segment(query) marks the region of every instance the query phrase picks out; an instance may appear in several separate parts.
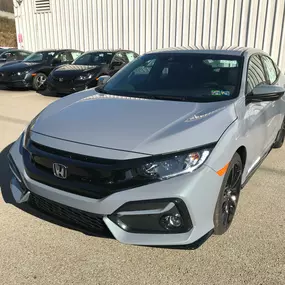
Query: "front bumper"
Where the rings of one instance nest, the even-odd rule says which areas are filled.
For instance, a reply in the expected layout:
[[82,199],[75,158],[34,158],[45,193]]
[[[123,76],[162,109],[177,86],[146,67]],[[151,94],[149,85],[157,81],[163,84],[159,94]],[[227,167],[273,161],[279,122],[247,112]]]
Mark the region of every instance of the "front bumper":
[[57,81],[50,79],[48,79],[47,83],[47,87],[49,91],[59,93],[57,94],[62,94],[66,95],[81,91],[88,89],[89,83],[91,82],[87,81],[81,82],[76,82],[73,80],[69,80],[62,82]]
[[[222,180],[212,169],[206,166],[199,169],[193,174],[185,175],[140,187],[115,193],[102,199],[95,199],[66,192],[46,185],[33,180],[26,174],[20,149],[20,140],[18,140],[10,150],[10,154],[15,164],[23,182],[24,190],[15,178],[11,180],[11,186],[13,194],[18,190],[20,198],[18,196],[18,201],[27,200],[30,193],[37,196],[70,208],[71,210],[80,211],[92,215],[100,216],[104,224],[117,240],[123,243],[129,244],[163,246],[172,246],[192,244],[200,239],[213,229],[213,215]],[[114,215],[127,203],[134,202],[145,206],[148,201],[155,202],[163,200],[173,201],[176,199],[182,201],[185,206],[182,215],[188,214],[189,219],[185,218],[189,223],[187,228],[181,232],[170,232],[166,234],[165,232],[152,232],[140,230],[140,220],[135,224],[138,229],[134,231],[123,227],[114,222]],[[153,214],[158,209],[142,209],[141,205],[139,210],[134,209],[134,215],[140,214],[144,211],[144,216]]]
[[11,76],[6,76],[4,79],[0,80],[0,85],[3,85],[10,88],[31,88],[32,86],[32,76],[28,74],[23,78],[15,78]]

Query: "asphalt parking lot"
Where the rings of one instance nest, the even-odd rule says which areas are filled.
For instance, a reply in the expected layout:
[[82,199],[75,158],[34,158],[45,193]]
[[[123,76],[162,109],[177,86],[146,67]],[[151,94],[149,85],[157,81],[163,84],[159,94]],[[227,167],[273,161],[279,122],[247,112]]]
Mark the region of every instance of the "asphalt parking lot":
[[1,189],[0,206],[0,283],[5,285],[16,284],[195,284],[280,284],[284,284],[285,274],[285,147],[279,150],[273,150],[243,191],[234,223],[228,233],[219,237],[212,237],[197,250],[185,250],[154,248],[124,245],[112,239],[92,236],[64,225],[25,206],[15,205],[9,189],[9,182],[11,175],[8,168],[6,156],[10,146],[18,137],[30,120],[41,110],[57,98],[41,95],[31,91],[16,91],[0,90],[0,185]]

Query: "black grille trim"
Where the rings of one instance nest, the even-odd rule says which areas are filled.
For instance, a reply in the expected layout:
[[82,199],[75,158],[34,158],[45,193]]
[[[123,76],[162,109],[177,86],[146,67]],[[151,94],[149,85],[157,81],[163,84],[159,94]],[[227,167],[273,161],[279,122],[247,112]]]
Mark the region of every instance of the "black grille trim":
[[89,231],[94,233],[111,234],[107,227],[103,221],[103,216],[87,212],[67,206],[50,200],[41,196],[31,193],[30,195],[29,202],[30,206],[38,210],[56,218],[67,223],[68,224],[75,225],[81,228]]
[[[32,179],[40,183],[71,193],[87,197],[98,199],[104,198],[117,192],[141,186],[156,181],[154,180],[150,181],[137,175],[134,179],[126,179],[127,171],[133,171],[129,161],[123,161],[104,159],[75,154],[60,150],[55,149],[38,144],[30,140],[26,148],[23,148],[23,157],[26,173]],[[53,163],[59,163],[65,165],[68,169],[67,179],[61,179],[54,176],[53,169]]]
[[39,144],[33,141],[33,142],[30,143],[36,148],[47,153],[48,153],[71,159],[79,160],[79,161],[96,163],[101,164],[112,165],[116,164],[117,161],[115,160],[99,158],[96,158],[84,155],[77,154],[66,151],[53,148]]

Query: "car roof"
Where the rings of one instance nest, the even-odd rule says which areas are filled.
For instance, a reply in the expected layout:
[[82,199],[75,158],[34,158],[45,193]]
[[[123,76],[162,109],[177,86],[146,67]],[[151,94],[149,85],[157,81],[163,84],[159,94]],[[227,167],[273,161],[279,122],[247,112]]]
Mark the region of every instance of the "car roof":
[[16,48],[3,48],[1,49],[0,50],[0,54],[5,53],[11,51],[19,50]]
[[248,47],[232,46],[198,46],[194,45],[196,46],[189,46],[185,47],[185,46],[169,48],[165,48],[148,52],[147,54],[160,53],[204,53],[225,55],[242,56],[246,54],[249,55],[255,53],[265,53],[264,51],[257,49]]
[[70,51],[79,51],[81,50],[71,49],[48,49],[44,50],[39,50],[34,52],[55,52]]
[[105,52],[114,53],[122,51],[126,52],[131,51],[129,52],[134,52],[134,51],[123,49],[100,49],[96,50],[88,51],[84,52],[87,54],[88,53],[103,52],[103,53]]
[[19,51],[17,48],[2,48],[1,50],[0,48],[0,53],[5,53],[11,51],[16,51],[14,50]]

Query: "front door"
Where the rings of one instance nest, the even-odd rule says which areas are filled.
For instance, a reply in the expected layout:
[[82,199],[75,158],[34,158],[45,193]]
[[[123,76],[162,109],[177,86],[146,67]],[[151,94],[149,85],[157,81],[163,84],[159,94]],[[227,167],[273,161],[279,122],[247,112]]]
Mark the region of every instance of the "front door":
[[[267,121],[266,125],[267,139],[267,148],[271,146],[274,142],[276,138],[277,134],[280,129],[281,124],[283,120],[284,114],[284,107],[283,98],[282,98],[277,101],[269,102],[270,104],[270,108],[269,106],[266,119]],[[276,66],[272,60],[272,59],[267,56],[262,55],[261,58],[263,62],[267,79],[268,84],[273,85],[279,85],[284,86],[284,82],[281,82],[281,80],[278,75],[276,68]]]
[[[246,131],[245,135],[247,142],[247,159],[248,163],[244,171],[244,175],[248,176],[247,175],[258,163],[261,159],[264,154],[267,137],[266,126],[268,109],[270,108],[270,102],[258,102],[247,104],[244,116],[244,122]],[[250,94],[254,87],[259,85],[266,84],[266,77],[262,62],[260,56],[256,54],[251,56],[248,63],[248,68],[246,84],[246,96],[250,96]]]

